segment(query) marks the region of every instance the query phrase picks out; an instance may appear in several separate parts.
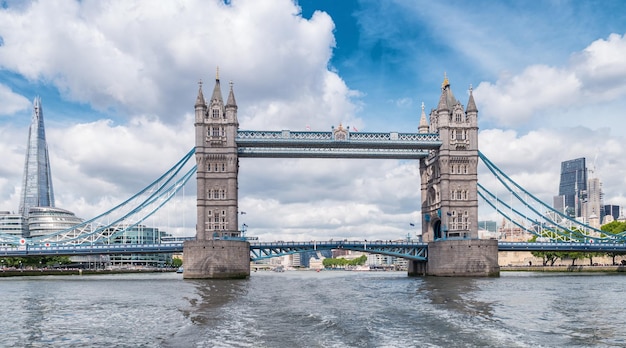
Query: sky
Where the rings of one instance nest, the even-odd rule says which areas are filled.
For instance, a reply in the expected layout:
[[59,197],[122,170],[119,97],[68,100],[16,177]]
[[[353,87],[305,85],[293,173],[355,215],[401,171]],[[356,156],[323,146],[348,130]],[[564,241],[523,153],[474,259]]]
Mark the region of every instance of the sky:
[[[204,82],[205,95],[211,92],[218,67],[225,97],[227,82],[233,82],[241,130],[328,130],[341,124],[369,132],[416,132],[423,102],[427,113],[436,106],[445,74],[458,101],[466,105],[471,85],[479,113],[479,149],[496,165],[535,196],[550,204],[559,187],[560,162],[585,156],[590,173],[602,181],[605,203],[626,207],[625,128],[622,121],[626,116],[626,4],[622,1],[461,1],[289,0],[69,1],[0,1],[0,210],[17,211],[33,98],[41,96],[57,206],[87,219],[107,210],[150,184],[194,147],[193,111],[199,80]],[[239,189],[240,223],[248,225],[248,234],[263,240],[398,239],[421,232],[419,165],[418,161],[344,159],[245,159],[240,160]],[[195,187],[192,182],[176,200],[177,211],[189,212],[167,219],[167,231],[185,237],[195,233]],[[479,168],[479,183],[494,181],[484,168]],[[493,212],[480,207],[480,219],[497,219]]]

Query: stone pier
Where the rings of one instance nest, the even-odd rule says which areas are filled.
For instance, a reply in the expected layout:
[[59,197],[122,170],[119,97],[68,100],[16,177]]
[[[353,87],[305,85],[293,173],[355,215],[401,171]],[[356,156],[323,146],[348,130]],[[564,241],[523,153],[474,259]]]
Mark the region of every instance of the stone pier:
[[460,276],[477,277],[495,277],[499,276],[500,270],[498,263],[498,245],[497,240],[462,239],[460,240],[439,240],[428,243],[428,262],[422,262],[414,261],[409,263],[408,275],[413,276],[427,275],[434,276],[452,276],[456,277]]
[[228,279],[247,278],[250,274],[250,247],[249,242],[236,240],[197,240],[184,242],[184,269],[183,278],[188,279]]

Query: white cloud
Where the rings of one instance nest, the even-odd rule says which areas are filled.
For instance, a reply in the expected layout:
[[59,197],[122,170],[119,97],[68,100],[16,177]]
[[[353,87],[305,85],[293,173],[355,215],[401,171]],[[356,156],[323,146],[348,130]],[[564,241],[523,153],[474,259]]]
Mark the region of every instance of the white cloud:
[[[156,115],[167,122],[176,122],[178,115],[192,109],[198,78],[213,79],[216,65],[220,67],[222,80],[234,80],[238,99],[246,102],[240,106],[255,111],[275,105],[280,108],[279,122],[269,119],[256,122],[285,123],[284,118],[295,119],[306,108],[308,114],[321,118],[320,125],[328,118],[352,118],[355,110],[350,101],[356,93],[349,90],[337,75],[327,68],[335,42],[333,34],[334,24],[326,13],[316,12],[309,21],[299,16],[299,7],[289,0],[276,1],[272,3],[238,1],[228,5],[219,2],[189,0],[156,4],[151,1],[117,2],[36,2],[20,10],[0,12],[0,31],[5,43],[0,48],[0,66],[18,73],[30,80],[52,83],[68,99],[89,104],[100,111],[117,110],[130,117],[136,114]],[[276,116],[252,114],[247,117]]]
[[[228,93],[226,81],[232,80],[239,107],[238,114],[242,129],[304,129],[307,124],[314,130],[329,130],[331,125],[362,125],[357,117],[359,92],[350,90],[338,74],[328,68],[334,41],[334,24],[327,14],[318,11],[308,21],[299,16],[299,8],[289,0],[275,1],[270,7],[260,2],[235,2],[231,4],[190,0],[155,4],[150,1],[122,2],[35,2],[20,9],[0,12],[0,30],[4,43],[0,48],[0,66],[36,82],[53,84],[67,99],[89,104],[96,109],[114,113],[118,109],[127,119],[119,124],[105,119],[58,128],[48,121],[47,132],[57,205],[85,218],[93,217],[119,203],[144,187],[181,158],[194,144],[192,112],[199,78],[205,78],[204,94],[211,95],[215,67],[219,65],[224,97]],[[311,204],[294,194],[279,202],[275,215],[291,210],[291,216],[298,216],[298,204]],[[18,165],[2,184],[2,191],[8,194],[16,190],[8,182],[20,183],[22,165]],[[195,204],[186,201],[180,204],[188,207],[187,230],[195,226]],[[23,161],[25,141],[19,140],[17,149],[11,149],[11,155]],[[253,196],[267,188],[253,183],[243,194]],[[292,175],[306,176],[306,171],[288,174],[286,181],[298,182]],[[11,198],[0,202],[9,206],[17,205],[14,192]],[[185,190],[195,198],[195,182]],[[344,196],[345,187],[334,192]],[[315,165],[302,167],[312,169]]]
[[615,124],[624,116],[620,113],[603,113],[603,104],[612,103],[614,107],[623,104],[622,100],[626,94],[626,61],[619,58],[626,54],[626,36],[611,34],[608,40],[597,40],[580,52],[573,55],[569,64],[558,67],[542,65],[531,65],[518,74],[504,73],[495,83],[483,82],[475,89],[475,95],[483,120],[499,127],[515,127],[524,126],[531,129],[548,126],[556,127],[581,124],[586,126],[605,127]]
[[[511,130],[506,131],[495,129],[481,131],[479,137],[479,147],[482,153],[516,182],[548,205],[552,205],[553,199],[558,193],[560,177],[560,166],[562,161],[583,157],[587,158],[587,168],[596,170],[594,174],[603,184],[605,196],[604,200],[608,204],[626,205],[626,188],[622,169],[626,167],[626,159],[622,155],[626,150],[623,138],[613,136],[610,129],[592,130],[581,127],[555,129],[538,129],[523,135]],[[483,166],[479,174],[479,182],[488,187],[496,187],[496,180]]]
[[30,101],[24,97],[14,92],[8,87],[6,85],[0,84],[0,116],[7,115],[11,115],[19,111],[24,110],[30,107],[31,105]]

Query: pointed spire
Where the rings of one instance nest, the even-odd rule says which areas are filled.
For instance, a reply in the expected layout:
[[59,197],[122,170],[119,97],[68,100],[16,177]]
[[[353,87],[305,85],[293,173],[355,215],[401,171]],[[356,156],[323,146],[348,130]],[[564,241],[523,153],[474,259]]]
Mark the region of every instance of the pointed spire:
[[438,105],[437,110],[449,110],[447,103],[446,89],[442,88],[442,93],[441,93]]
[[223,104],[223,100],[221,90],[219,75],[219,67],[217,67],[216,74],[216,81],[215,85],[211,99],[211,103],[216,103]]
[[206,105],[202,90],[202,81],[201,79],[198,83],[199,87],[198,94],[195,104],[195,107],[204,106]]
[[429,125],[426,118],[425,110],[425,106],[423,102],[422,101],[421,110],[421,115],[418,130],[419,133],[428,133],[429,127]]
[[452,107],[458,103],[454,96],[450,87],[449,81],[447,77],[447,73],[444,73],[444,80],[442,84],[442,94],[441,94],[437,109],[440,110],[448,110],[448,111],[452,110]]
[[473,91],[472,85],[470,85],[469,90],[469,100],[467,106],[466,112],[478,112],[475,101],[474,102]]
[[234,107],[236,108],[237,106],[234,95],[233,88],[233,83],[231,80],[230,85],[230,89],[228,97],[226,106],[229,107]]

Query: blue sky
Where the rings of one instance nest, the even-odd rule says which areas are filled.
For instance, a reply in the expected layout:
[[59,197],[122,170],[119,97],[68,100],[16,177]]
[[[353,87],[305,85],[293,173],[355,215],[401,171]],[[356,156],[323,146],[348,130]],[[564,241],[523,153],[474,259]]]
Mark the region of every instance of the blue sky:
[[[17,210],[27,133],[35,95],[42,98],[58,206],[88,219],[141,189],[182,157],[193,144],[193,107],[199,79],[205,81],[205,93],[211,89],[217,65],[224,87],[233,80],[241,129],[303,129],[326,130],[341,123],[366,131],[416,131],[423,101],[427,112],[436,105],[445,72],[456,96],[465,105],[471,84],[479,111],[480,150],[522,185],[548,203],[558,191],[560,161],[586,156],[603,184],[606,203],[626,206],[626,191],[623,120],[626,110],[626,5],[621,1],[339,1],[325,0],[289,1],[143,1],[2,1],[0,11],[0,210]],[[416,161],[241,160],[240,204],[251,232],[265,239],[316,239],[358,237],[387,239],[405,236],[409,222],[419,221],[420,197]],[[183,203],[195,212],[193,196]],[[188,226],[175,232],[189,234]],[[484,219],[494,216],[480,210]],[[194,225],[190,216],[184,226]]]

